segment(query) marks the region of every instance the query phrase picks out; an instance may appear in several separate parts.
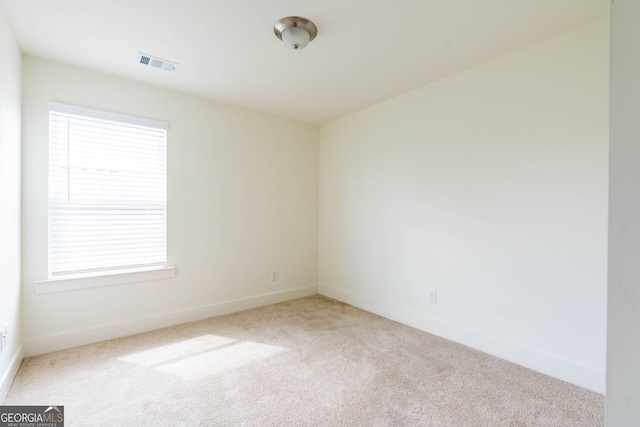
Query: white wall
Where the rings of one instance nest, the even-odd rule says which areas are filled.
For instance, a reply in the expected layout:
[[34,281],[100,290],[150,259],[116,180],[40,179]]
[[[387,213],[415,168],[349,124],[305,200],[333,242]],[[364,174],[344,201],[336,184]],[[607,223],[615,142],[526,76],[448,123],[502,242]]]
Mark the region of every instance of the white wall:
[[[23,67],[23,265],[24,333],[26,353],[31,354],[102,339],[216,314],[215,304],[307,287],[314,294],[317,281],[318,172],[318,127],[307,125],[199,98],[25,56]],[[47,144],[48,120],[47,101],[55,101],[169,121],[168,148],[168,262],[177,267],[177,278],[47,294],[34,294],[34,281],[47,278]],[[279,269],[280,279],[272,282],[269,275],[273,267]],[[275,298],[261,299],[258,303],[274,302]]]
[[14,374],[21,360],[20,287],[20,203],[21,115],[21,54],[11,32],[3,11],[0,7],[0,82],[0,329],[5,325],[9,325],[8,344],[0,354],[0,404],[2,403]]
[[[605,380],[608,132],[608,21],[602,20],[320,126],[320,292],[603,393]],[[427,303],[427,289],[437,290],[437,305]]]
[[639,218],[640,206],[640,52],[638,45],[640,38],[640,3],[636,0],[616,0],[612,5],[611,60],[610,173],[609,210],[609,262],[607,387],[606,420],[608,426],[640,426],[640,222]]

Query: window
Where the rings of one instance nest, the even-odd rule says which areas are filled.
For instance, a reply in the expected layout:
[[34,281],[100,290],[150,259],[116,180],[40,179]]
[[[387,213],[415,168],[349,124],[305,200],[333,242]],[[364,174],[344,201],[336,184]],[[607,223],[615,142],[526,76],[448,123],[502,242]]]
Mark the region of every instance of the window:
[[49,278],[161,266],[166,264],[166,135],[168,123],[57,103],[49,103]]

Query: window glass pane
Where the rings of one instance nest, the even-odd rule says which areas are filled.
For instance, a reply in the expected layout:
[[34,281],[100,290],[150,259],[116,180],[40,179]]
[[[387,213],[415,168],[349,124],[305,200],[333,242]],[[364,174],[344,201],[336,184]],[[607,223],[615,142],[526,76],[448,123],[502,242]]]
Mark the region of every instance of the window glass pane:
[[135,120],[120,121],[105,119],[103,113],[98,117],[51,109],[49,141],[49,268],[51,276],[112,270],[165,264],[166,260],[166,129],[134,124]]

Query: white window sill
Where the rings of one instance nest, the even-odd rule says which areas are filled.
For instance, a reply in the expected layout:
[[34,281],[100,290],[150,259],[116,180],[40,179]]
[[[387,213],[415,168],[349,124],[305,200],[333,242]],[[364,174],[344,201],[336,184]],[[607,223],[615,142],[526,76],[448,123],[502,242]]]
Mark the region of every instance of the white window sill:
[[176,267],[171,267],[163,266],[143,269],[123,270],[111,272],[102,272],[98,274],[83,275],[52,278],[35,282],[35,290],[36,294],[40,294],[92,288],[97,287],[130,283],[143,281],[163,279],[175,277],[176,273]]

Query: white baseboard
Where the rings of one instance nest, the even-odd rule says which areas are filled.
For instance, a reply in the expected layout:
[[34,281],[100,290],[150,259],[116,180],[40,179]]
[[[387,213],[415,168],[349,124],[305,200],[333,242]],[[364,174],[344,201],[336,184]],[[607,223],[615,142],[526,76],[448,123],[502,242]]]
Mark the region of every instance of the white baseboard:
[[567,360],[473,331],[440,321],[378,301],[349,292],[320,284],[317,289],[319,294],[341,301],[375,314],[467,346],[534,370],[553,377],[605,395],[606,377],[605,372]]
[[152,330],[195,321],[277,303],[309,296],[317,294],[317,285],[313,285],[302,288],[278,292],[199,307],[180,311],[165,313],[158,315],[89,329],[79,330],[57,335],[40,337],[24,340],[24,354],[28,357],[66,349],[102,341],[118,338]]
[[3,404],[5,400],[14,379],[22,362],[23,358],[23,346],[20,346],[16,352],[7,370],[3,374],[0,380],[0,404]]

